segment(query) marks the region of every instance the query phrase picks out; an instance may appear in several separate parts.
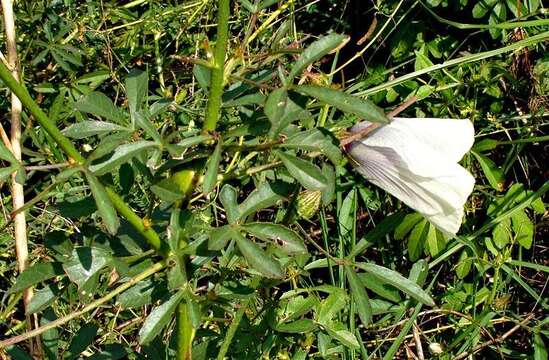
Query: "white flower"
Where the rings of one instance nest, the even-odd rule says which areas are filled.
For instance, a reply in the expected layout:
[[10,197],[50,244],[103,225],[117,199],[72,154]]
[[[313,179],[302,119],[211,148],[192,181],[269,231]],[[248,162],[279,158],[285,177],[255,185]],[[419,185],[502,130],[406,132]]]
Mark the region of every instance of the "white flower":
[[[468,119],[459,120],[430,118],[394,118],[391,123],[374,130],[363,139],[351,143],[348,147],[349,154],[354,161],[358,171],[371,182],[380,187],[423,215],[430,222],[447,235],[454,236],[458,231],[462,221],[464,205],[474,186],[474,177],[457,163],[474,143],[474,127]],[[363,122],[354,127],[353,132],[372,124],[368,122]]]

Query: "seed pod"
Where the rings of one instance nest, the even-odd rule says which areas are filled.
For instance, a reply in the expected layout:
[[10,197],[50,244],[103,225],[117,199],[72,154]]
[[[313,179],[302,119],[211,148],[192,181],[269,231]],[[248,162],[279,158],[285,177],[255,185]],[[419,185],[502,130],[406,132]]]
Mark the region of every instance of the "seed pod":
[[306,190],[301,192],[298,196],[297,201],[297,213],[302,217],[306,219],[310,219],[319,209],[321,201],[321,195],[322,195],[320,190]]

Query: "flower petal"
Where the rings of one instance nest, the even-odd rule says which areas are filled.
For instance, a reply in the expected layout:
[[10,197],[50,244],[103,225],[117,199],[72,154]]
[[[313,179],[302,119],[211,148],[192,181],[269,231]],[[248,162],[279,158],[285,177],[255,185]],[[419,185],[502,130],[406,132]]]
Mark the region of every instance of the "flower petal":
[[[453,164],[457,162],[472,146],[474,139],[474,130],[469,120],[431,119],[412,119],[395,118],[391,123],[376,130],[361,141],[365,144],[371,146],[390,147],[398,153],[410,171],[420,176],[430,177],[435,176],[451,176],[455,171]],[[364,126],[368,126],[367,121],[353,127],[352,131],[356,131]]]
[[474,142],[474,127],[469,119],[452,119],[430,118],[394,118],[392,123],[394,127],[404,133],[413,134],[418,141],[427,145],[438,153],[442,154],[453,162],[458,162],[470,149]]
[[350,145],[349,153],[356,162],[357,170],[371,182],[388,192],[412,208],[429,218],[434,225],[447,234],[455,234],[461,223],[462,208],[467,198],[473,190],[474,178],[463,168],[457,164],[440,159],[431,166],[445,167],[444,175],[432,177],[421,176],[409,170],[409,164],[394,148],[367,145],[363,142],[355,142]]

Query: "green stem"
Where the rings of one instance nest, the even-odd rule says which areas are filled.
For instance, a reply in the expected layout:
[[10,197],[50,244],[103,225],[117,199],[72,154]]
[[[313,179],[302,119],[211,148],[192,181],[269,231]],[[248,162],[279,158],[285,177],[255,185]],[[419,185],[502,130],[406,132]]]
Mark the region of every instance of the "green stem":
[[170,253],[166,243],[162,241],[156,232],[151,226],[147,224],[137,215],[135,213],[113,189],[109,187],[105,187],[108,195],[113,205],[119,214],[123,216],[147,241],[157,252],[165,257]]
[[[78,165],[85,167],[85,159],[74,146],[70,140],[61,133],[61,132],[32,98],[26,88],[16,81],[7,67],[0,60],[0,77],[4,83],[20,100],[23,105],[36,120],[40,125],[72,160]],[[133,212],[133,210],[111,189],[107,189],[108,196],[118,212],[128,220],[146,239],[152,247],[164,256],[168,254],[157,233],[150,226],[146,226],[141,218]]]
[[76,318],[104,304],[115,297],[117,295],[123,292],[144,279],[163,269],[166,265],[165,261],[162,261],[153,265],[144,271],[134,277],[127,282],[121,285],[106,295],[92,302],[80,310],[69,314],[38,328],[20,335],[1,341],[0,342],[0,349],[4,348],[28,339],[39,335],[48,330],[64,324],[71,320]]
[[177,336],[176,341],[177,346],[176,359],[179,360],[192,360],[192,342],[194,338],[195,330],[189,317],[187,302],[181,301],[178,306],[176,317],[176,327],[177,331],[176,336]]
[[219,0],[219,4],[217,21],[217,34],[213,62],[214,67],[211,72],[210,91],[205,116],[205,121],[203,127],[203,132],[214,131],[219,117],[223,87],[224,73],[224,67],[228,38],[228,22],[230,14],[230,0]]
[[8,68],[0,60],[0,77],[6,86],[19,98],[21,102],[35,118],[38,122],[62,149],[70,157],[79,164],[83,164],[85,160],[69,139],[64,136],[55,125],[41,109],[31,97],[25,87],[18,83],[16,79],[11,74]]

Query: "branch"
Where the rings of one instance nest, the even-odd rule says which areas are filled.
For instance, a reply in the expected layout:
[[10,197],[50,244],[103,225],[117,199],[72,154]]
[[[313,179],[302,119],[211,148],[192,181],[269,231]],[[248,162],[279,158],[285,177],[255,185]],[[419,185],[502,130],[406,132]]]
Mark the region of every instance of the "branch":
[[113,298],[136,284],[140,281],[163,269],[166,265],[164,260],[153,265],[144,271],[134,277],[127,282],[121,285],[106,295],[92,302],[80,310],[60,318],[45,325],[17,336],[1,341],[0,342],[0,349],[7,347],[43,333],[48,330],[64,324],[71,320],[76,318],[104,304]]
[[475,353],[488,346],[503,342],[506,339],[519,329],[521,327],[527,324],[534,316],[534,314],[531,314],[523,320],[501,336],[501,337],[490,340],[476,346],[468,352],[461,353],[461,354],[454,358],[454,360],[459,360],[467,358],[470,355]]

